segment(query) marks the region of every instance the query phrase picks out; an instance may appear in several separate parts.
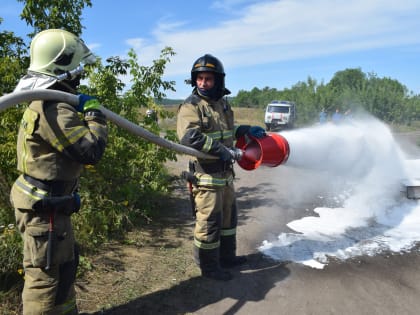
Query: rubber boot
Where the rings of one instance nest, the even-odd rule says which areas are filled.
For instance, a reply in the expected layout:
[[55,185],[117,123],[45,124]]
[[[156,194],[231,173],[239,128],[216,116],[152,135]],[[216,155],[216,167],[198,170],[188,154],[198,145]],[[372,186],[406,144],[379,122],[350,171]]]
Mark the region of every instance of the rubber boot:
[[220,241],[221,244],[220,249],[220,264],[222,268],[233,268],[244,264],[247,262],[247,258],[244,256],[236,256],[236,235],[231,235],[227,236],[221,236]]
[[79,263],[79,248],[78,244],[75,244],[74,251],[75,259],[72,261],[63,263],[59,267],[59,280],[55,302],[57,306],[61,311],[56,313],[58,314],[75,315],[79,314],[78,311],[76,301],[76,292],[74,287],[74,283],[76,278],[77,270]]
[[230,281],[233,277],[231,273],[222,269],[219,262],[219,248],[213,249],[207,250],[209,249],[202,249],[194,246],[194,257],[196,262],[200,268],[202,276],[208,278],[216,280],[225,281]]

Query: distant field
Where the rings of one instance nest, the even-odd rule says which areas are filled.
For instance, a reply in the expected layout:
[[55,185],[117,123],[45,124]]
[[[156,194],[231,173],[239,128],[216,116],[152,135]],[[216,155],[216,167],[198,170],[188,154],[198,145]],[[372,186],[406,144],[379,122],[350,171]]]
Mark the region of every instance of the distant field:
[[[235,124],[238,125],[243,124],[254,125],[258,125],[265,128],[264,117],[265,109],[261,109],[240,107],[234,107],[233,110],[235,114]],[[176,113],[179,105],[171,105],[163,107],[166,110],[170,112],[174,115],[174,118],[170,118],[159,121],[160,127],[164,129],[175,130],[176,128]],[[420,121],[413,121],[410,126],[404,125],[398,125],[388,124],[393,132],[411,132],[420,130]],[[420,138],[418,141],[420,146]]]
[[[258,125],[265,128],[264,121],[264,109],[260,109],[235,107],[233,109],[235,117],[235,124],[238,125],[243,124],[254,125]],[[165,119],[160,121],[159,124],[162,128],[172,130],[176,130],[176,118]],[[178,106],[165,106],[164,109],[172,113],[176,116],[176,111],[177,113]]]

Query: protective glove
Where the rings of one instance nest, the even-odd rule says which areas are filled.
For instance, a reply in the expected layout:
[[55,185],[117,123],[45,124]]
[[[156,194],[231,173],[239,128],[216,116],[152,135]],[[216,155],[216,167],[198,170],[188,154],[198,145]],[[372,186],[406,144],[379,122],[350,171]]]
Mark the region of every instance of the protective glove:
[[77,213],[77,211],[78,213],[81,207],[81,199],[80,195],[76,192],[74,192],[73,195],[74,204],[74,208],[73,212]]
[[71,195],[58,196],[54,197],[46,197],[38,201],[33,205],[33,209],[37,211],[48,212],[57,210],[64,214],[69,216],[74,213],[79,211],[81,206],[81,202],[80,195],[76,192]]
[[248,131],[248,135],[259,139],[262,138],[266,136],[266,132],[262,127],[258,126],[251,126]]
[[232,151],[223,145],[221,145],[219,150],[218,155],[222,161],[226,162],[230,162],[234,160],[234,155],[233,151]]
[[225,162],[229,162],[238,161],[242,159],[243,153],[241,149],[237,148],[228,148],[224,146],[222,146],[220,151],[219,152],[219,158]]
[[82,113],[93,110],[99,110],[100,106],[100,102],[97,99],[97,98],[84,94],[78,94],[79,102],[78,106],[75,107],[77,111]]

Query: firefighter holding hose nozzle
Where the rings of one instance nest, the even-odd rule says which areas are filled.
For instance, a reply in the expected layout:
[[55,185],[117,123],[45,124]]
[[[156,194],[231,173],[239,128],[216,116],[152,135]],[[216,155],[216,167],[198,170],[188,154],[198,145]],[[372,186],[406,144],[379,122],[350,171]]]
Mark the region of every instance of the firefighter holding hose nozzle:
[[244,125],[234,126],[234,114],[225,96],[231,93],[225,87],[225,75],[223,64],[212,55],[206,54],[195,61],[191,70],[191,84],[193,88],[192,94],[180,105],[177,116],[177,133],[181,144],[216,157],[215,159],[193,158],[189,164],[188,178],[193,177],[192,185],[193,205],[196,216],[196,222],[194,230],[194,258],[201,270],[202,276],[213,279],[227,281],[232,279],[232,275],[227,269],[246,263],[246,256],[236,256],[237,207],[233,182],[234,178],[233,161],[242,159],[242,151],[233,147],[235,140],[241,137],[250,136],[261,139],[267,135],[262,127]]
[[[83,94],[78,94],[79,104],[75,106],[57,101],[32,101],[24,112],[18,134],[17,146],[18,170],[22,173],[15,182],[11,191],[11,201],[15,211],[16,220],[24,242],[24,252],[23,264],[25,272],[25,283],[22,295],[23,305],[23,314],[77,314],[74,284],[78,262],[78,253],[71,222],[71,215],[80,209],[80,198],[78,194],[78,180],[83,166],[97,163],[103,155],[107,140],[107,124],[105,115],[100,111],[100,103],[96,98]],[[49,29],[39,33],[33,38],[30,48],[30,66],[27,74],[20,81],[14,91],[38,89],[47,89],[58,90],[77,95],[83,68],[81,64],[93,64],[97,59],[82,41],[72,33],[58,29]]]

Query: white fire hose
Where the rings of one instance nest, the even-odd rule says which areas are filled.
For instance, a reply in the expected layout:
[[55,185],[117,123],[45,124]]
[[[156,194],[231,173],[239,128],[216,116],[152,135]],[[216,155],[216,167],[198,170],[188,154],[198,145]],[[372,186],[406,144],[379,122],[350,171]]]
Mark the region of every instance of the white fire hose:
[[[164,139],[120,116],[102,106],[101,105],[100,109],[108,119],[120,127],[135,135],[145,139],[160,146],[179,153],[207,159],[218,159],[218,157],[203,153],[195,149]],[[79,100],[77,95],[55,90],[41,89],[32,89],[34,90],[20,91],[4,95],[0,97],[0,112],[14,105],[24,102],[28,102],[36,100],[52,100],[64,102],[74,106],[79,105]]]

